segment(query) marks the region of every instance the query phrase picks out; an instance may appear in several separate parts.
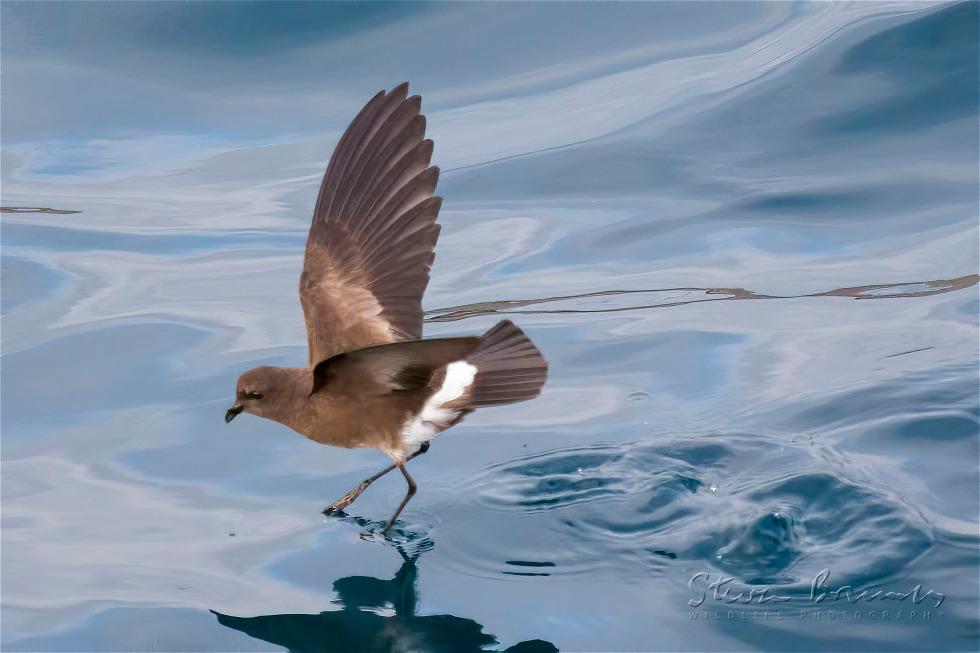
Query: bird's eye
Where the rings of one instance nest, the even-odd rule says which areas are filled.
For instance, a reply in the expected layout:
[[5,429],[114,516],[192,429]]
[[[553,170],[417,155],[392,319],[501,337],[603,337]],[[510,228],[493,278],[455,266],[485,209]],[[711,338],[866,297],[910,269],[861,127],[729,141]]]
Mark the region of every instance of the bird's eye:
[[259,400],[263,398],[263,394],[259,392],[249,392],[245,394],[245,398],[251,400]]

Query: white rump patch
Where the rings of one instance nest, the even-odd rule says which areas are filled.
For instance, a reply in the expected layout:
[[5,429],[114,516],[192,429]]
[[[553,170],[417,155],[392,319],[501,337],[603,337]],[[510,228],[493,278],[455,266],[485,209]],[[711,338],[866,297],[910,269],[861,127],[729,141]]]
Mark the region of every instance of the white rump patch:
[[409,420],[403,428],[401,433],[406,457],[414,454],[424,443],[449,426],[458,415],[460,411],[445,407],[445,405],[461,397],[472,384],[478,368],[464,361],[455,361],[448,365],[442,386],[426,401],[420,413]]

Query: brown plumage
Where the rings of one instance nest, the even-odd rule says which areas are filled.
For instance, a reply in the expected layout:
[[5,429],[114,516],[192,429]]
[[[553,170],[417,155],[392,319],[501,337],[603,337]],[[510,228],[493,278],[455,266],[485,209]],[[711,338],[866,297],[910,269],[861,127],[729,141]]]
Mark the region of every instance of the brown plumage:
[[308,333],[309,365],[298,368],[258,367],[238,378],[235,404],[225,413],[228,423],[242,411],[279,421],[318,443],[347,447],[374,447],[388,454],[395,463],[367,480],[323,511],[327,514],[344,509],[372,482],[397,466],[405,477],[410,490],[385,527],[387,532],[416,489],[404,463],[428,449],[429,439],[457,423],[476,408],[523,401],[538,395],[547,375],[547,363],[528,337],[510,321],[502,321],[482,336],[423,340],[421,299],[428,282],[440,227],[436,222],[442,199],[434,196],[439,170],[430,164],[434,143],[424,138],[426,125],[419,96],[408,97],[407,82],[386,93],[380,91],[361,109],[338,142],[322,180],[307,241],[299,294]]

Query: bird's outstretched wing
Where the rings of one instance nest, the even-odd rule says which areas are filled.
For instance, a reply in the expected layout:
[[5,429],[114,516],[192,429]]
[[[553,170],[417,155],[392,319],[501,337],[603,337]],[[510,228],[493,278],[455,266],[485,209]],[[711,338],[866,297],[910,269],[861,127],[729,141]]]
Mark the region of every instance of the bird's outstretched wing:
[[435,223],[442,200],[434,195],[439,169],[429,164],[434,144],[424,137],[426,123],[419,96],[407,97],[408,83],[403,83],[389,92],[379,92],[359,112],[336,145],[322,181],[307,242],[300,284],[300,298],[306,322],[311,367],[335,354],[385,343],[422,337],[421,299],[428,282],[440,225]]
[[356,397],[389,394],[395,392],[421,393],[420,400],[425,398],[424,389],[430,386],[434,376],[454,361],[463,360],[479,347],[479,337],[458,337],[396,342],[343,353],[321,362],[315,366],[312,393],[324,392],[331,395],[345,394]]

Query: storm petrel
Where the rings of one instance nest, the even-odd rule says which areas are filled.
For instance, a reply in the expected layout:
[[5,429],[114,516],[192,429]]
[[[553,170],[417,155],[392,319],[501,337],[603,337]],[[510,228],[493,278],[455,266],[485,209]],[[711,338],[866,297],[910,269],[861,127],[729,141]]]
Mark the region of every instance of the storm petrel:
[[295,368],[264,366],[249,370],[237,379],[235,403],[226,411],[226,423],[245,412],[277,421],[321,444],[345,447],[373,447],[387,454],[394,463],[368,479],[322,511],[326,514],[345,509],[374,481],[397,467],[407,482],[408,492],[383,529],[386,534],[417,489],[405,466],[408,460],[428,450],[430,440],[478,408],[517,402],[537,397],[547,377],[547,362],[527,336],[510,321],[501,321],[481,336],[422,340],[422,296],[428,283],[440,226],[436,222],[442,199],[434,195],[439,169],[429,165],[434,142],[424,138],[426,125],[419,95],[408,97],[407,82],[388,92],[380,91],[359,112],[339,140],[323,176],[306,245],[299,297],[308,331],[308,366]]

